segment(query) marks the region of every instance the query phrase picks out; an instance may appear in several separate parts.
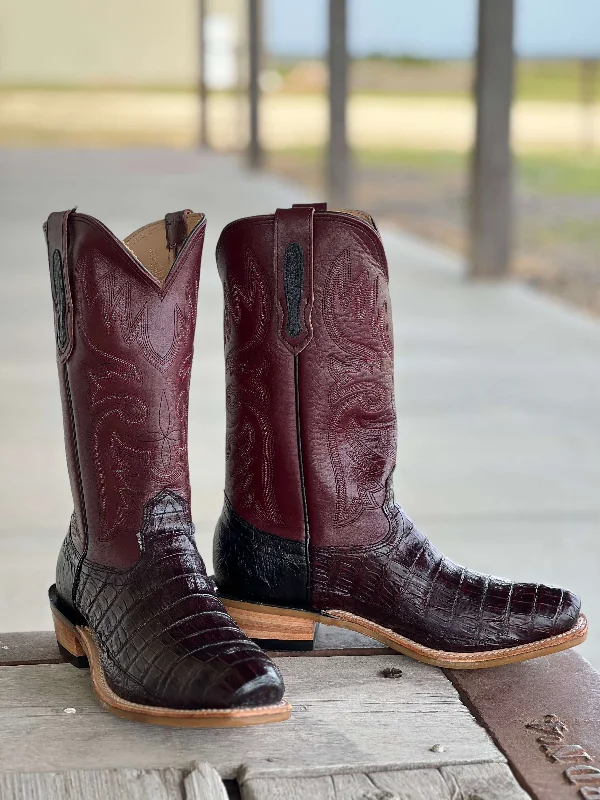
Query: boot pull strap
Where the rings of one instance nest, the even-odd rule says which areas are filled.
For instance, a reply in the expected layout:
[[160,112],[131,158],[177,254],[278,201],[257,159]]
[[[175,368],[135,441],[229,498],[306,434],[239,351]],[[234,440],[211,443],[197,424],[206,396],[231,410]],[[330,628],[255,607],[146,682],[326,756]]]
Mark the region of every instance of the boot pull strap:
[[276,274],[279,335],[282,342],[292,354],[297,355],[308,345],[313,335],[311,318],[313,301],[313,229],[314,206],[304,206],[277,210],[275,216],[274,251],[274,270]]
[[192,213],[188,210],[176,212],[165,214],[165,231],[168,251],[173,251],[173,259],[177,256],[180,249],[187,236],[186,216]]
[[52,212],[43,227],[47,243],[52,295],[54,311],[55,334],[59,361],[62,365],[67,361],[71,353],[73,345],[73,308],[69,277],[68,254],[68,219],[71,211]]
[[293,204],[292,208],[314,208],[315,211],[319,212],[323,212],[327,211],[327,202],[318,202],[316,203],[305,203]]

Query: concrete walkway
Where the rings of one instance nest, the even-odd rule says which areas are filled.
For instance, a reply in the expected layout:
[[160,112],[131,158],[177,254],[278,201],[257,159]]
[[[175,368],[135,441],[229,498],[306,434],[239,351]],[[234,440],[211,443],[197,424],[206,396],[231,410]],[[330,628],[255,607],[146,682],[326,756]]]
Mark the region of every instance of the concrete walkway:
[[[581,652],[600,668],[600,583],[597,576],[600,548],[600,323],[517,285],[470,285],[462,279],[462,266],[457,258],[395,232],[383,231],[390,264],[396,345],[399,448],[395,493],[411,516],[449,556],[474,568],[514,578],[560,583],[581,593],[593,632]],[[0,151],[0,239],[2,244],[0,310],[0,461],[3,515],[0,519],[0,631],[50,628],[45,589],[53,580],[54,562],[71,513],[63,448],[46,255],[41,226],[49,212],[75,205],[98,217],[121,237],[168,212],[186,207],[207,212],[209,223],[202,277],[190,414],[190,449],[194,513],[200,548],[210,565],[212,528],[220,510],[224,467],[224,400],[221,331],[221,290],[212,254],[222,225],[239,216],[265,212],[305,199],[303,191],[270,176],[251,177],[229,158],[181,152],[128,152]]]

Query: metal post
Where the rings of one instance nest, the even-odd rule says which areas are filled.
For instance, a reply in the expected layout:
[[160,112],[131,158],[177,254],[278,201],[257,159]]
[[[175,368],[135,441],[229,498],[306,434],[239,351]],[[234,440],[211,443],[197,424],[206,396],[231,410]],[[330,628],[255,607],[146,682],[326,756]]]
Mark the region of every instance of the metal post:
[[510,142],[510,122],[514,76],[513,32],[514,28],[514,0],[479,0],[478,43],[476,62],[475,96],[476,104],[476,137],[472,163],[471,186],[471,242],[470,273],[472,277],[502,277],[508,273],[512,240],[512,156]]
[[249,131],[248,164],[251,169],[257,169],[261,167],[263,162],[263,153],[260,141],[259,120],[260,87],[259,82],[261,66],[262,36],[262,17],[261,0],[249,0],[248,28],[249,38],[249,76],[248,80],[249,106]]
[[335,205],[345,205],[349,198],[349,151],[347,137],[348,64],[347,39],[347,0],[329,0],[329,111],[330,129],[327,164],[328,199]]
[[207,0],[199,0],[198,12],[199,16],[199,44],[200,48],[199,59],[199,103],[200,107],[199,134],[199,145],[204,148],[208,147],[207,104],[206,65],[206,12]]

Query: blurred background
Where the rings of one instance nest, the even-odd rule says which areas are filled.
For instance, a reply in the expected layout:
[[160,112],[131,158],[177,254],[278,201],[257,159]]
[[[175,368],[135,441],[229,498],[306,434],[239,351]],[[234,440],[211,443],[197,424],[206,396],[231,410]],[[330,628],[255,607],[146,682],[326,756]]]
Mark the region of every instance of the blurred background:
[[212,253],[221,227],[232,219],[300,201],[326,199],[337,206],[365,208],[377,218],[388,251],[394,308],[399,428],[397,495],[409,513],[450,557],[486,572],[568,585],[583,595],[593,631],[582,651],[600,668],[600,589],[595,575],[600,549],[600,9],[596,0],[347,0],[179,0],[169,5],[156,1],[29,0],[0,6],[0,235],[2,244],[0,314],[0,440],[3,514],[0,523],[0,631],[50,628],[45,596],[70,513],[54,355],[51,306],[41,225],[50,211],[73,206],[100,217],[119,237],[184,206],[208,213],[209,229],[203,268],[191,407],[190,452],[198,542],[210,565],[210,541],[222,498],[224,433],[220,290]]
[[[0,143],[7,146],[112,148],[149,146],[192,148],[202,143],[221,152],[241,152],[249,145],[248,84],[250,75],[249,2],[242,0],[179,0],[167,14],[158,0],[125,3],[109,0],[99,5],[76,0],[57,0],[51,4],[31,2],[4,4],[0,14]],[[465,208],[469,190],[469,159],[475,132],[473,98],[478,9],[476,0],[410,2],[387,0],[349,0],[348,50],[352,60],[348,75],[347,137],[352,150],[354,202],[417,233],[466,253],[468,248]],[[600,309],[600,273],[597,267],[600,228],[597,224],[600,184],[600,7],[592,0],[518,0],[515,7],[512,142],[515,155],[517,225],[512,273],[594,311]],[[259,40],[260,140],[265,168],[301,181],[323,194],[323,158],[328,138],[328,1],[320,0],[263,0]]]

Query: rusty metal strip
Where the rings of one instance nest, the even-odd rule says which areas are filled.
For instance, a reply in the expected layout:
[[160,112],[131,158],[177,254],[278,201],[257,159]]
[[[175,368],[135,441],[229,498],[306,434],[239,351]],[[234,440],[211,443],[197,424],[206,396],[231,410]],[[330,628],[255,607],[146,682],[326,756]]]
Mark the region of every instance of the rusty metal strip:
[[574,650],[494,669],[468,670],[444,670],[472,714],[488,731],[496,744],[506,757],[514,773],[524,788],[537,800],[600,800],[600,675],[580,656]]

